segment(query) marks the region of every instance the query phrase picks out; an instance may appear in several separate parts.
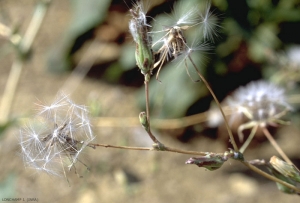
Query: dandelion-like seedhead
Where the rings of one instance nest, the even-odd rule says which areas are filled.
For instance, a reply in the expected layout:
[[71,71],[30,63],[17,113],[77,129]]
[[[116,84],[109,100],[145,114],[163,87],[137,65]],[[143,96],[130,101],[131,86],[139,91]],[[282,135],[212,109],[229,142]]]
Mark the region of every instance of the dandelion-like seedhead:
[[[191,60],[190,56],[192,52],[197,51],[203,51],[208,49],[208,41],[213,41],[214,36],[218,36],[216,27],[218,27],[216,18],[210,10],[210,3],[208,0],[206,6],[202,11],[195,5],[189,4],[185,2],[183,3],[175,4],[173,13],[174,15],[172,19],[163,26],[163,30],[149,32],[154,35],[158,35],[157,40],[153,44],[154,53],[157,55],[158,60],[154,64],[153,68],[158,68],[156,79],[158,79],[159,73],[163,65],[167,62],[173,59],[177,59],[179,56],[184,55],[184,61],[189,57],[188,59]],[[187,35],[186,31],[198,27],[197,33],[196,40],[194,38],[193,42],[197,41],[197,46],[193,43],[189,45],[189,40],[187,40]],[[157,20],[155,22],[157,24],[163,24]],[[203,39],[200,40],[202,34]],[[205,42],[198,43],[203,40]]]
[[227,104],[232,108],[237,110],[236,114],[232,115],[232,119],[234,120],[238,117],[242,116],[246,116],[249,120],[258,122],[262,125],[271,124],[282,117],[286,112],[292,110],[292,107],[288,104],[284,89],[265,81],[256,81],[250,83],[244,87],[238,88],[227,100]]
[[[173,17],[171,21],[165,22],[155,19],[155,23],[163,26],[163,30],[154,31],[153,27],[147,23],[146,9],[145,8],[142,1],[137,1],[130,10],[131,16],[132,17],[129,23],[129,30],[136,44],[136,52],[135,52],[137,64],[143,74],[152,74],[153,69],[157,68],[156,80],[158,80],[159,74],[162,67],[165,63],[173,59],[177,59],[179,56],[184,55],[185,66],[187,66],[186,59],[192,60],[190,57],[191,53],[195,51],[201,51],[206,50],[209,48],[207,41],[213,41],[213,38],[219,34],[217,34],[219,25],[217,23],[217,19],[210,10],[210,1],[207,1],[205,9],[200,10],[197,6],[184,2],[174,5]],[[198,26],[204,40],[204,43],[199,43],[189,45],[186,36],[185,31]],[[152,44],[152,36],[158,39]],[[198,30],[197,38],[201,35]],[[187,67],[186,68],[188,75],[190,76]],[[157,49],[153,52],[151,49]],[[200,42],[200,40],[193,40],[195,41]],[[155,24],[154,27],[158,27]]]
[[94,139],[86,107],[73,103],[66,95],[61,94],[50,106],[38,104],[40,110],[30,123],[20,130],[20,145],[24,163],[26,167],[30,167],[40,171],[55,175],[60,175],[65,174],[65,170],[66,166],[70,171],[73,167],[76,173],[76,169],[74,165],[78,160],[82,163],[78,158],[83,150]]

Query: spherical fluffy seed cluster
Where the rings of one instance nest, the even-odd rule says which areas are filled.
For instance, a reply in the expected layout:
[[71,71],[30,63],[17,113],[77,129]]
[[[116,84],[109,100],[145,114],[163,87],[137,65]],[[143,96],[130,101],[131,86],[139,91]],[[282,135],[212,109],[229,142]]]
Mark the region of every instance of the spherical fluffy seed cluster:
[[65,174],[65,167],[67,166],[69,170],[74,167],[75,171],[76,169],[74,165],[78,160],[78,156],[82,151],[94,138],[91,128],[87,110],[84,106],[74,104],[66,95],[62,94],[49,106],[39,105],[40,109],[38,113],[27,126],[20,130],[20,142],[23,159],[25,166],[33,168],[39,171],[47,172],[48,174],[59,175]]
[[234,114],[232,119],[234,120],[238,117],[244,115],[250,120],[259,122],[261,124],[270,124],[281,117],[288,111],[292,109],[292,108],[288,103],[283,89],[272,84],[264,81],[256,81],[250,83],[244,87],[241,87],[236,90],[231,97],[227,99],[227,104],[232,108],[237,110],[238,114]]
[[[201,2],[202,9],[198,8],[198,4],[190,4],[186,2],[182,2],[174,5],[174,9],[172,15],[173,18],[166,18],[165,22],[158,19],[159,17],[155,20],[153,18],[153,26],[147,23],[146,9],[142,1],[136,1],[130,11],[132,17],[129,23],[129,30],[136,44],[136,52],[135,52],[137,64],[143,74],[152,74],[153,70],[157,68],[156,78],[159,82],[159,73],[164,64],[174,59],[178,59],[178,61],[184,62],[188,76],[196,83],[200,80],[193,80],[188,70],[188,62],[189,60],[194,67],[195,64],[191,56],[193,52],[200,51],[207,51],[211,49],[210,42],[213,42],[215,37],[218,37],[219,31],[218,18],[210,11],[211,5],[210,0]],[[194,30],[194,39],[190,44],[190,40],[186,38],[188,33],[184,33],[189,29]],[[155,38],[155,42],[151,42],[153,37]],[[194,28],[197,28],[196,33]],[[162,25],[163,25],[163,29],[161,30]],[[154,27],[160,27],[157,29]]]

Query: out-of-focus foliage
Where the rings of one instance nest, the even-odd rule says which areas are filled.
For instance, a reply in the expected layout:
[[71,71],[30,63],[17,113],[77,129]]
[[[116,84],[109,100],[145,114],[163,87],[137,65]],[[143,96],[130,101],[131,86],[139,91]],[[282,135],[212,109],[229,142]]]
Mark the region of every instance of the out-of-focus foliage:
[[8,129],[15,124],[16,124],[16,121],[13,119],[9,120],[7,122],[0,124],[0,139],[3,134],[4,136],[4,132]]
[[75,0],[71,2],[73,6],[73,16],[71,20],[70,25],[65,31],[63,38],[57,43],[53,49],[50,54],[49,61],[49,70],[61,71],[66,70],[71,68],[71,63],[70,56],[71,52],[75,45],[77,39],[92,29],[100,23],[104,21],[111,1],[109,0]]
[[[211,85],[218,98],[222,100],[231,92],[239,86],[244,85],[253,80],[264,79],[281,84],[293,91],[297,86],[299,77],[295,77],[300,71],[287,69],[290,61],[287,53],[290,46],[300,43],[299,32],[296,28],[300,26],[300,2],[296,0],[267,0],[263,1],[255,0],[241,1],[229,0],[225,1],[219,0],[211,0],[211,10],[217,18],[220,26],[218,35],[211,44],[212,49],[206,53],[196,52],[193,57],[198,68]],[[150,93],[152,113],[160,117],[178,117],[207,110],[209,103],[207,99],[210,95],[202,82],[194,83],[187,75],[183,61],[176,59],[163,66],[161,72],[161,84],[153,78],[151,82]],[[89,0],[89,5],[85,0],[81,8],[81,1],[74,2],[74,17],[63,40],[67,43],[59,43],[55,56],[50,64],[51,68],[60,69],[64,67],[69,67],[72,47],[79,46],[74,44],[79,37],[96,26],[106,29],[109,25],[114,26],[113,22],[122,19],[129,18],[129,10],[132,2],[115,1],[109,6],[110,1],[97,1]],[[119,58],[96,65],[90,75],[96,78],[100,78],[115,83],[119,82],[127,85],[142,86],[139,95],[141,107],[144,108],[143,78],[136,66],[134,55],[135,46],[129,33],[127,24],[124,33],[113,33],[119,37],[109,42],[108,46],[117,44],[121,51],[117,54]],[[148,19],[152,31],[163,30],[174,13],[174,5],[177,14],[188,5],[197,6],[202,8],[206,6],[206,1],[188,0],[178,0],[176,1],[153,1],[149,2]],[[195,42],[204,41],[198,30],[186,34],[188,42]],[[188,67],[191,75],[194,80],[199,78],[189,62]],[[281,77],[282,72],[289,73],[287,77]],[[152,33],[155,42],[157,33]],[[94,7],[86,12],[89,6]],[[185,5],[180,7],[175,5]],[[106,23],[99,25],[100,22]],[[156,73],[154,69],[154,77]]]
[[15,192],[16,176],[15,174],[11,174],[5,178],[1,183],[0,181],[0,195],[3,199],[5,197],[10,198],[15,197]]
[[[277,56],[277,53],[284,53],[289,46],[299,42],[299,38],[295,36],[295,27],[300,26],[300,14],[299,10],[300,2],[291,0],[285,1],[235,1],[231,0],[225,1],[217,1],[212,1],[212,8],[219,19],[221,28],[221,32],[220,37],[215,40],[215,48],[208,56],[211,60],[203,61],[198,61],[197,65],[202,65],[200,70],[209,81],[220,100],[239,86],[258,79],[263,78],[267,80],[272,80],[274,75],[280,70],[285,69],[285,65],[278,67],[270,64],[278,64],[275,58],[275,63],[270,56],[272,54]],[[163,81],[163,85],[157,84],[157,86],[166,86],[165,90],[161,90],[163,96],[159,97],[157,89],[153,90],[152,94],[159,98],[164,98],[160,113],[162,117],[167,115],[171,117],[183,116],[193,103],[198,101],[199,107],[204,102],[203,98],[208,95],[207,91],[198,84],[191,88],[192,81],[185,80],[183,83],[183,77],[187,77],[183,70],[181,74],[177,73],[176,77],[172,77],[172,81]],[[172,62],[163,68],[162,75],[171,75],[171,72],[181,72]],[[155,21],[162,21],[162,17],[169,17],[167,13],[155,17]],[[170,97],[168,92],[174,92],[178,91]],[[286,84],[287,80],[283,80],[280,84]],[[196,113],[204,109],[194,109]],[[187,4],[194,1],[183,1]],[[295,25],[294,29],[291,25]]]

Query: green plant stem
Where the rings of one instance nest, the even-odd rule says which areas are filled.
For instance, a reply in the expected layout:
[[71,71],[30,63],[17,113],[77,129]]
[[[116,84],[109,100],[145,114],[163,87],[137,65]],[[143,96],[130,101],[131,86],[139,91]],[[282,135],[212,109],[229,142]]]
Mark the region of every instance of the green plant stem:
[[138,147],[122,146],[113,145],[105,144],[101,144],[89,143],[88,146],[94,147],[98,147],[113,148],[121,149],[130,150],[146,151],[150,151],[154,149],[151,147],[152,148],[146,147]]
[[[239,161],[249,168],[255,172],[271,180],[279,183],[300,193],[300,188],[298,188],[290,184],[271,175],[261,170],[253,165],[249,163],[244,161]],[[91,143],[87,145],[94,148],[97,147],[113,148],[129,150],[150,151],[161,151],[156,148],[142,147],[141,147],[119,146],[106,144],[97,144]],[[204,156],[208,154],[205,152],[189,151],[172,148],[166,147],[165,146],[163,151],[164,151],[182,154],[195,155],[197,155]]]
[[12,65],[11,69],[5,88],[2,98],[0,108],[0,124],[6,123],[8,119],[12,104],[13,100],[17,87],[22,70],[23,66],[25,62],[26,56],[31,48],[33,42],[40,28],[47,11],[48,6],[48,2],[44,1],[40,1],[37,6],[34,13],[31,21],[18,47],[19,55],[15,60]]
[[190,151],[186,150],[182,150],[174,148],[166,147],[165,145],[164,151],[173,152],[181,154],[185,154],[194,155],[204,156],[208,154],[205,152]]
[[232,144],[235,151],[239,151],[239,150],[234,139],[232,132],[230,129],[227,119],[223,110],[220,103],[217,98],[210,86],[208,82],[206,80],[202,75],[198,69],[196,65],[190,56],[189,54],[188,56],[191,62],[198,74],[200,78],[204,83],[213,97],[217,105],[220,110],[224,120],[225,124],[226,127],[230,138],[231,144]]
[[252,140],[254,136],[257,131],[258,127],[258,125],[255,125],[252,129],[250,134],[245,142],[240,149],[240,152],[243,153],[244,153],[244,152]]
[[299,193],[300,193],[300,188],[298,188],[288,183],[273,176],[263,171],[249,163],[245,162],[242,162],[243,164],[255,172],[267,178],[272,181],[279,183],[289,188],[294,190]]
[[294,165],[290,159],[288,157],[277,143],[273,137],[270,133],[267,128],[263,127],[262,130],[265,135],[269,141],[276,150],[285,161],[290,164]]
[[[144,80],[145,90],[146,107],[146,113],[148,126],[146,130],[149,136],[152,140],[153,142],[157,144],[161,144],[156,137],[152,134],[151,130],[150,119],[150,115],[149,98],[149,80],[147,78],[149,73],[148,72],[145,76],[145,82]],[[150,79],[150,74],[149,77]]]
[[[241,161],[243,164],[255,172],[271,180],[279,183],[300,193],[300,188],[298,188],[292,185],[273,176],[263,171],[249,163]],[[87,146],[96,147],[114,148],[121,149],[129,150],[148,151],[161,151],[154,148],[150,147],[136,147],[124,146],[120,146],[105,144],[97,144],[91,143]],[[182,154],[195,155],[197,155],[204,156],[208,154],[206,152],[188,151],[172,148],[166,147],[165,146],[164,151]]]
[[[202,75],[197,68],[195,64],[190,56],[188,56],[190,60],[197,72],[202,81],[203,81],[209,90],[217,104],[221,112],[224,119],[225,124],[230,137],[230,139],[235,151],[238,151],[238,148],[233,137],[233,135],[229,127],[228,122],[227,120],[220,104],[214,93],[206,80]],[[273,181],[277,182],[298,192],[300,192],[300,188],[298,188],[277,178],[264,172],[256,167],[246,162],[241,162],[245,165],[252,170],[261,175]]]
[[103,144],[89,143],[88,146],[93,147],[93,146],[96,147],[114,148],[120,149],[131,150],[148,151],[161,151],[172,152],[182,154],[196,155],[203,156],[207,155],[207,153],[206,152],[202,152],[192,151],[176,149],[177,148],[164,147],[164,150],[160,150],[156,148],[150,147],[139,147],[123,146],[111,145],[107,144]]

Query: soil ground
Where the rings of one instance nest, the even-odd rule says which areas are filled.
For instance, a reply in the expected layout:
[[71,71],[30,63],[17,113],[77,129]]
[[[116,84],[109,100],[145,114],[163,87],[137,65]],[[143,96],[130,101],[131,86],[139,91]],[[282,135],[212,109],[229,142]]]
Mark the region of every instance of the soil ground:
[[[91,168],[91,172],[86,172],[85,167],[78,165],[78,170],[84,178],[80,178],[72,171],[68,174],[70,187],[65,179],[42,174],[29,169],[25,169],[19,154],[18,135],[19,131],[18,127],[13,127],[7,131],[0,141],[0,180],[0,198],[38,198],[38,202],[78,202],[82,203],[105,202],[109,203],[128,202],[134,203],[147,202],[170,202],[177,203],[181,202],[250,203],[299,202],[299,196],[283,194],[277,190],[275,183],[257,175],[246,168],[242,165],[230,160],[220,169],[212,172],[192,165],[184,165],[185,161],[190,157],[186,155],[164,152],[145,152],[103,148],[87,149],[83,155],[84,162]],[[35,102],[39,99],[43,101],[51,101],[70,75],[69,73],[56,75],[46,71],[46,60],[49,49],[61,38],[64,29],[68,24],[70,17],[70,1],[53,0],[40,32],[34,43],[32,58],[24,67],[14,101],[11,116],[16,117],[30,116],[33,112]],[[105,109],[101,116],[116,117],[130,117],[137,116],[141,110],[137,106],[135,99],[136,89],[110,84],[97,80],[85,78],[70,97],[79,104],[87,104],[90,97],[99,98],[101,109]],[[98,128],[94,126],[95,133],[97,136],[95,142],[109,144],[139,146],[150,146],[151,142],[142,127],[106,127]],[[1,0],[0,5],[10,18],[12,24],[21,22],[21,33],[27,27],[36,1],[30,0],[23,1],[13,0]],[[190,150],[213,151],[220,152],[225,151],[226,147],[223,142],[202,137],[196,138],[187,143],[182,143],[170,137],[160,136],[161,141],[169,146]],[[300,134],[295,127],[281,129],[278,141],[286,152],[291,156],[299,159],[299,148],[300,138],[293,135]],[[254,149],[246,152],[247,159],[258,158],[267,158],[277,154],[268,142]],[[5,58],[1,58],[0,79],[0,91],[3,92],[14,56],[12,53]]]

